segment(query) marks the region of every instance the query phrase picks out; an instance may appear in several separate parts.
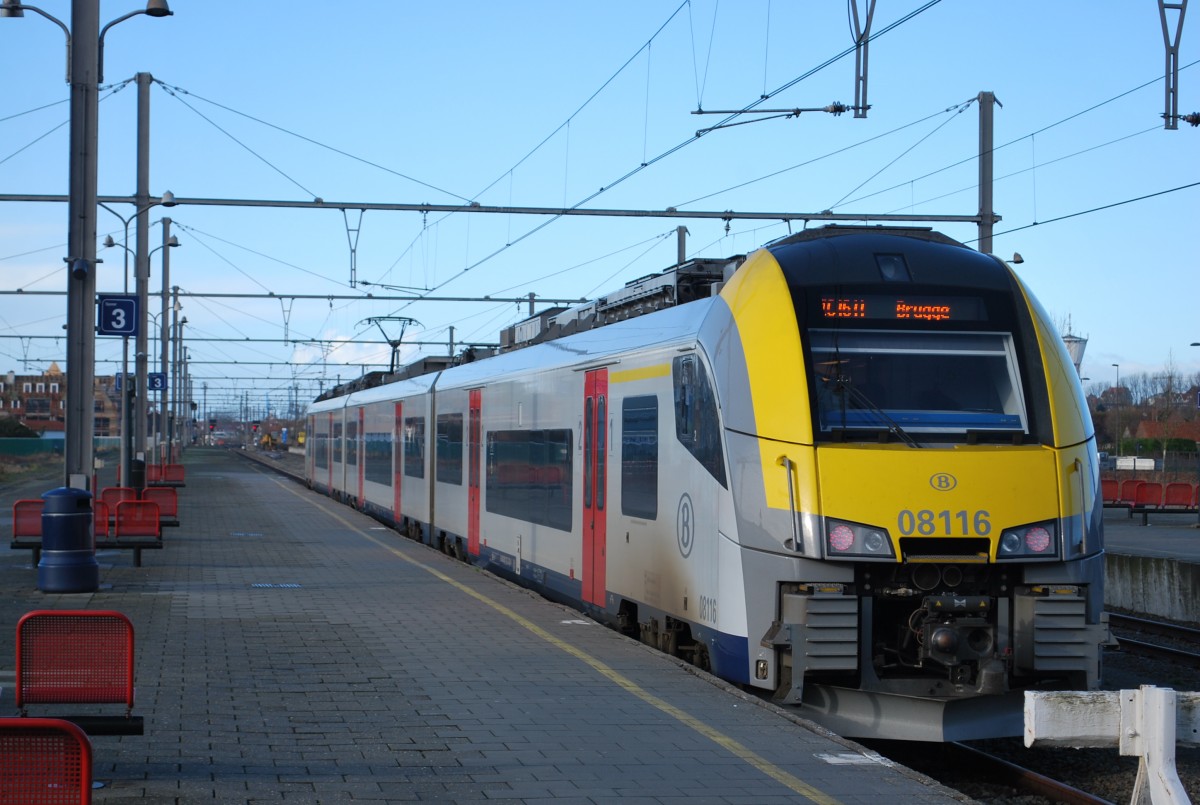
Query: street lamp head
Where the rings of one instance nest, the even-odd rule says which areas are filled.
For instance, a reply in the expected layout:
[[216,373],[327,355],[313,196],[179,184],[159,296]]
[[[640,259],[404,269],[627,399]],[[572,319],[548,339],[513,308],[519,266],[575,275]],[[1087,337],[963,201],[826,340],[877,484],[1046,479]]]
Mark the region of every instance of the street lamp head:
[[173,13],[169,8],[166,0],[148,0],[145,12],[148,16],[155,17],[163,17],[173,15]]
[[167,247],[177,247],[181,245],[176,235],[171,235],[167,243]]
[[168,190],[163,193],[160,202],[163,207],[171,207],[176,206],[175,198],[172,192]]
[[106,235],[103,244],[104,247],[109,248],[114,247],[116,244],[115,240],[113,239],[111,235]]
[[1024,261],[1022,256],[1019,252],[1015,252],[1011,261],[1014,264],[1022,264]]
[[88,261],[82,258],[78,258],[71,262],[71,274],[74,279],[78,280],[82,280],[86,279],[89,273],[89,268]]
[[3,4],[0,8],[0,18],[19,18],[24,16],[23,7],[22,9],[18,0],[3,0]]

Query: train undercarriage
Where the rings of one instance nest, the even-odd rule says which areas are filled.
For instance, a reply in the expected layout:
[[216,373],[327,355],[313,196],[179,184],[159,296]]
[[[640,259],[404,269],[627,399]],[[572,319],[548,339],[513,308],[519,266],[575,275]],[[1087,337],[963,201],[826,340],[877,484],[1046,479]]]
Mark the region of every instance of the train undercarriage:
[[781,589],[780,617],[762,641],[776,647],[780,663],[775,700],[783,704],[803,704],[807,715],[848,737],[890,737],[939,741],[1021,734],[1022,691],[1027,688],[1092,689],[1098,685],[1100,646],[1108,632],[1103,624],[1087,624],[1087,588],[1076,585],[1032,585],[1013,582],[1019,571],[995,566],[925,563],[859,571],[854,584],[792,584]]

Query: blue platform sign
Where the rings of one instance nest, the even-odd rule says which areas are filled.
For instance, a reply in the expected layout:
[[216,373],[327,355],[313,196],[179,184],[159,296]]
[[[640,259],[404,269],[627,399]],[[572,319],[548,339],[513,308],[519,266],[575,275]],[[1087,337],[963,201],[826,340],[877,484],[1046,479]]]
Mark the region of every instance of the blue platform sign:
[[165,374],[161,372],[151,372],[147,374],[147,387],[148,391],[165,391],[167,387]]
[[138,333],[138,299],[137,295],[119,294],[97,294],[98,310],[96,329],[97,335],[135,337]]

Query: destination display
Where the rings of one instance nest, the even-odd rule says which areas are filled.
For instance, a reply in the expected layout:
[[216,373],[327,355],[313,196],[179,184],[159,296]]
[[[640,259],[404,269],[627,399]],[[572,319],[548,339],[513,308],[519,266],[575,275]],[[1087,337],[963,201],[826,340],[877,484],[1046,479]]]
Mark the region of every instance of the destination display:
[[820,311],[823,319],[898,320],[949,321],[987,321],[986,306],[980,297],[945,297],[872,294],[846,296],[821,295],[820,300]]

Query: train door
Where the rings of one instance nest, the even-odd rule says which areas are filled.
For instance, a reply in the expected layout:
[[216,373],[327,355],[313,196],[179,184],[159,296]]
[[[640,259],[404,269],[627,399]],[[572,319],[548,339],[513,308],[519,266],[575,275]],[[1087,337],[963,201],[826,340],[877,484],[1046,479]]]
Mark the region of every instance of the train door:
[[470,389],[469,395],[468,432],[467,436],[468,464],[468,553],[472,558],[480,554],[480,483],[481,451],[481,389]]
[[583,550],[582,561],[583,601],[601,606],[605,605],[606,577],[606,464],[608,438],[607,429],[607,368],[587,372],[585,378],[583,426]]
[[396,526],[400,525],[402,517],[402,463],[403,457],[402,446],[403,424],[403,402],[395,402],[394,407],[394,417],[393,432],[391,442],[393,494],[393,521]]

